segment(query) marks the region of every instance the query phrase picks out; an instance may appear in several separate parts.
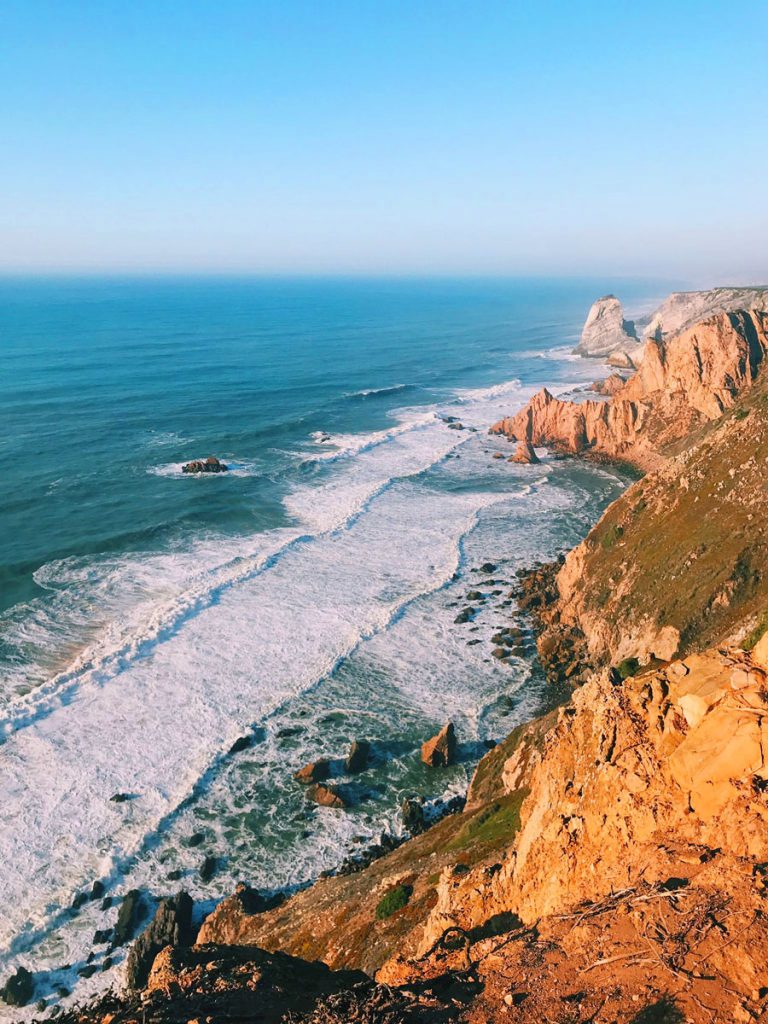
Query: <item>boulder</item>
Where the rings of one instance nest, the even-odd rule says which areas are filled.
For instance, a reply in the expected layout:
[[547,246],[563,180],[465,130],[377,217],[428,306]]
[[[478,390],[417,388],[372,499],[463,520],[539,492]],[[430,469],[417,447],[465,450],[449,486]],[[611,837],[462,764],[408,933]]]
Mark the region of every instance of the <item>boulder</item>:
[[508,461],[520,464],[538,464],[540,461],[530,441],[523,439],[518,442],[516,450],[514,454]]
[[349,806],[348,802],[336,787],[332,786],[327,786],[319,783],[311,786],[307,791],[307,797],[319,805],[337,809],[345,809]]
[[188,946],[193,943],[195,936],[192,926],[193,901],[186,892],[179,892],[176,896],[161,900],[154,918],[132,946],[126,962],[126,982],[129,988],[136,990],[145,988],[154,959],[161,950],[167,946]]
[[299,782],[306,785],[323,781],[329,778],[331,772],[330,761],[324,758],[309,763],[297,772],[295,773],[294,778]]
[[448,722],[439,733],[424,743],[421,748],[421,760],[430,767],[443,767],[451,765],[455,761],[456,747],[455,730],[452,722]]
[[206,460],[193,460],[182,466],[182,472],[186,474],[219,473],[228,471],[229,467],[213,456],[209,456]]
[[355,773],[363,771],[367,768],[371,750],[370,745],[367,741],[363,741],[354,740],[351,745],[348,756],[345,760],[344,765],[346,773]]
[[34,980],[32,974],[21,965],[0,990],[0,996],[8,1006],[21,1007],[27,1005],[31,1000],[34,994]]

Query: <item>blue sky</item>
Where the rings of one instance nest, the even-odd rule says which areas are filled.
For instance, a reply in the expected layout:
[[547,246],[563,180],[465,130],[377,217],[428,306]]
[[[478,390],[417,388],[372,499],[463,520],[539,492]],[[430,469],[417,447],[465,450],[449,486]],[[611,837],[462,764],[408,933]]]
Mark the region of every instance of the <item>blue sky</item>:
[[766,2],[502,2],[498,0],[250,0],[92,0],[3,0],[0,9],[0,270],[192,270],[319,273],[670,274],[699,283],[768,279],[768,207],[765,184],[768,149],[765,43],[768,31]]

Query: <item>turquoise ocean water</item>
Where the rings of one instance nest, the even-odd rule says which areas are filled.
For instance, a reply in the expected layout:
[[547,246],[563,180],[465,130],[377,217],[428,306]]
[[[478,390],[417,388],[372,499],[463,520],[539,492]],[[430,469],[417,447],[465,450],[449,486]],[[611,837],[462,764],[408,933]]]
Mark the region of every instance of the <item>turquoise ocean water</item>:
[[[114,970],[78,982],[77,972],[93,949],[95,930],[110,926],[116,912],[94,901],[72,910],[77,895],[99,880],[111,896],[139,887],[147,901],[183,886],[204,903],[228,893],[240,877],[268,889],[303,884],[385,830],[399,831],[397,805],[410,792],[434,801],[463,789],[484,741],[502,736],[540,705],[543,685],[530,655],[500,666],[490,655],[493,627],[513,620],[515,607],[501,606],[515,569],[572,545],[627,482],[619,471],[545,456],[539,467],[514,466],[491,455],[510,446],[487,436],[487,427],[545,384],[560,391],[592,380],[601,367],[569,355],[587,311],[607,282],[542,280],[485,281],[145,279],[15,280],[0,281],[0,447],[4,485],[0,491],[0,852],[0,975],[21,963],[36,971],[42,995],[63,984],[81,997],[113,978]],[[342,755],[353,738],[371,739],[377,756],[369,772],[349,784],[354,807],[342,814],[309,806],[291,774],[311,757]],[[457,723],[462,763],[436,777],[419,764],[418,745],[449,717]],[[472,623],[453,622],[479,578],[475,568],[489,559],[499,568]],[[211,453],[233,467],[226,476],[189,478],[180,464]],[[630,310],[648,306],[664,286],[623,281],[620,292]],[[213,878],[200,879],[200,862],[215,857]],[[252,746],[231,756],[232,742],[247,734]]]

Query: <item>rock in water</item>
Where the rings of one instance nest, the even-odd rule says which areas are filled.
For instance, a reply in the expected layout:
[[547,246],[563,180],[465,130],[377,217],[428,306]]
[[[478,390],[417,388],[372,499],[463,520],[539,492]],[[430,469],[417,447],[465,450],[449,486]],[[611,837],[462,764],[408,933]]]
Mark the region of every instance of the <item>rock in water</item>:
[[228,471],[229,467],[213,456],[209,456],[206,460],[193,460],[182,466],[182,472],[188,474],[213,473],[219,473]]
[[32,974],[21,965],[0,990],[0,996],[8,1006],[22,1007],[30,1002],[34,993],[34,980]]
[[632,350],[637,348],[639,343],[633,322],[624,320],[622,304],[614,295],[608,295],[599,299],[592,305],[583,329],[580,341],[574,352],[587,356],[605,356],[617,350]]
[[136,888],[127,892],[122,901],[113,934],[112,948],[122,945],[131,938],[140,918],[142,911],[141,893]]
[[425,818],[423,804],[423,800],[412,797],[406,797],[401,804],[401,813],[403,825],[411,834],[415,836],[424,830],[425,824]]
[[430,767],[446,767],[455,761],[456,747],[455,730],[452,722],[448,722],[438,734],[423,744],[421,750],[422,761]]
[[516,450],[514,454],[508,461],[521,464],[538,464],[540,461],[530,441],[522,440],[518,442]]
[[338,809],[343,809],[348,808],[349,804],[336,787],[319,784],[315,784],[308,789],[307,796],[316,803],[322,806]]
[[361,741],[355,740],[351,745],[349,753],[345,761],[344,767],[347,773],[355,773],[363,771],[367,767],[370,755],[370,744],[366,741]]
[[161,950],[167,946],[190,946],[195,939],[192,923],[193,901],[186,892],[180,892],[177,896],[161,900],[154,919],[136,941],[129,952],[126,965],[126,981],[129,988],[140,989],[145,987],[154,959]]
[[327,759],[320,759],[314,762],[311,762],[295,773],[294,778],[299,782],[303,784],[309,784],[324,781],[330,777],[330,761]]

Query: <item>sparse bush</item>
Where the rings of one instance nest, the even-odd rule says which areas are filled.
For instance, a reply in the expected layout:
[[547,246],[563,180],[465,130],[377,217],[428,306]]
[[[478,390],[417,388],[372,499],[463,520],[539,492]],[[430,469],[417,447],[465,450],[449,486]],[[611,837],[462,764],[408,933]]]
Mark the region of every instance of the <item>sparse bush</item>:
[[611,525],[606,530],[601,539],[602,547],[607,550],[611,548],[623,537],[624,531],[623,527],[619,525]]
[[623,660],[616,666],[616,670],[623,681],[624,680],[633,676],[640,670],[640,664],[637,658],[631,657]]
[[739,421],[746,419],[749,414],[749,410],[744,408],[740,408],[735,411],[733,415],[733,419]]
[[410,899],[412,892],[412,887],[400,884],[387,891],[376,907],[375,915],[377,920],[384,920],[407,905]]

